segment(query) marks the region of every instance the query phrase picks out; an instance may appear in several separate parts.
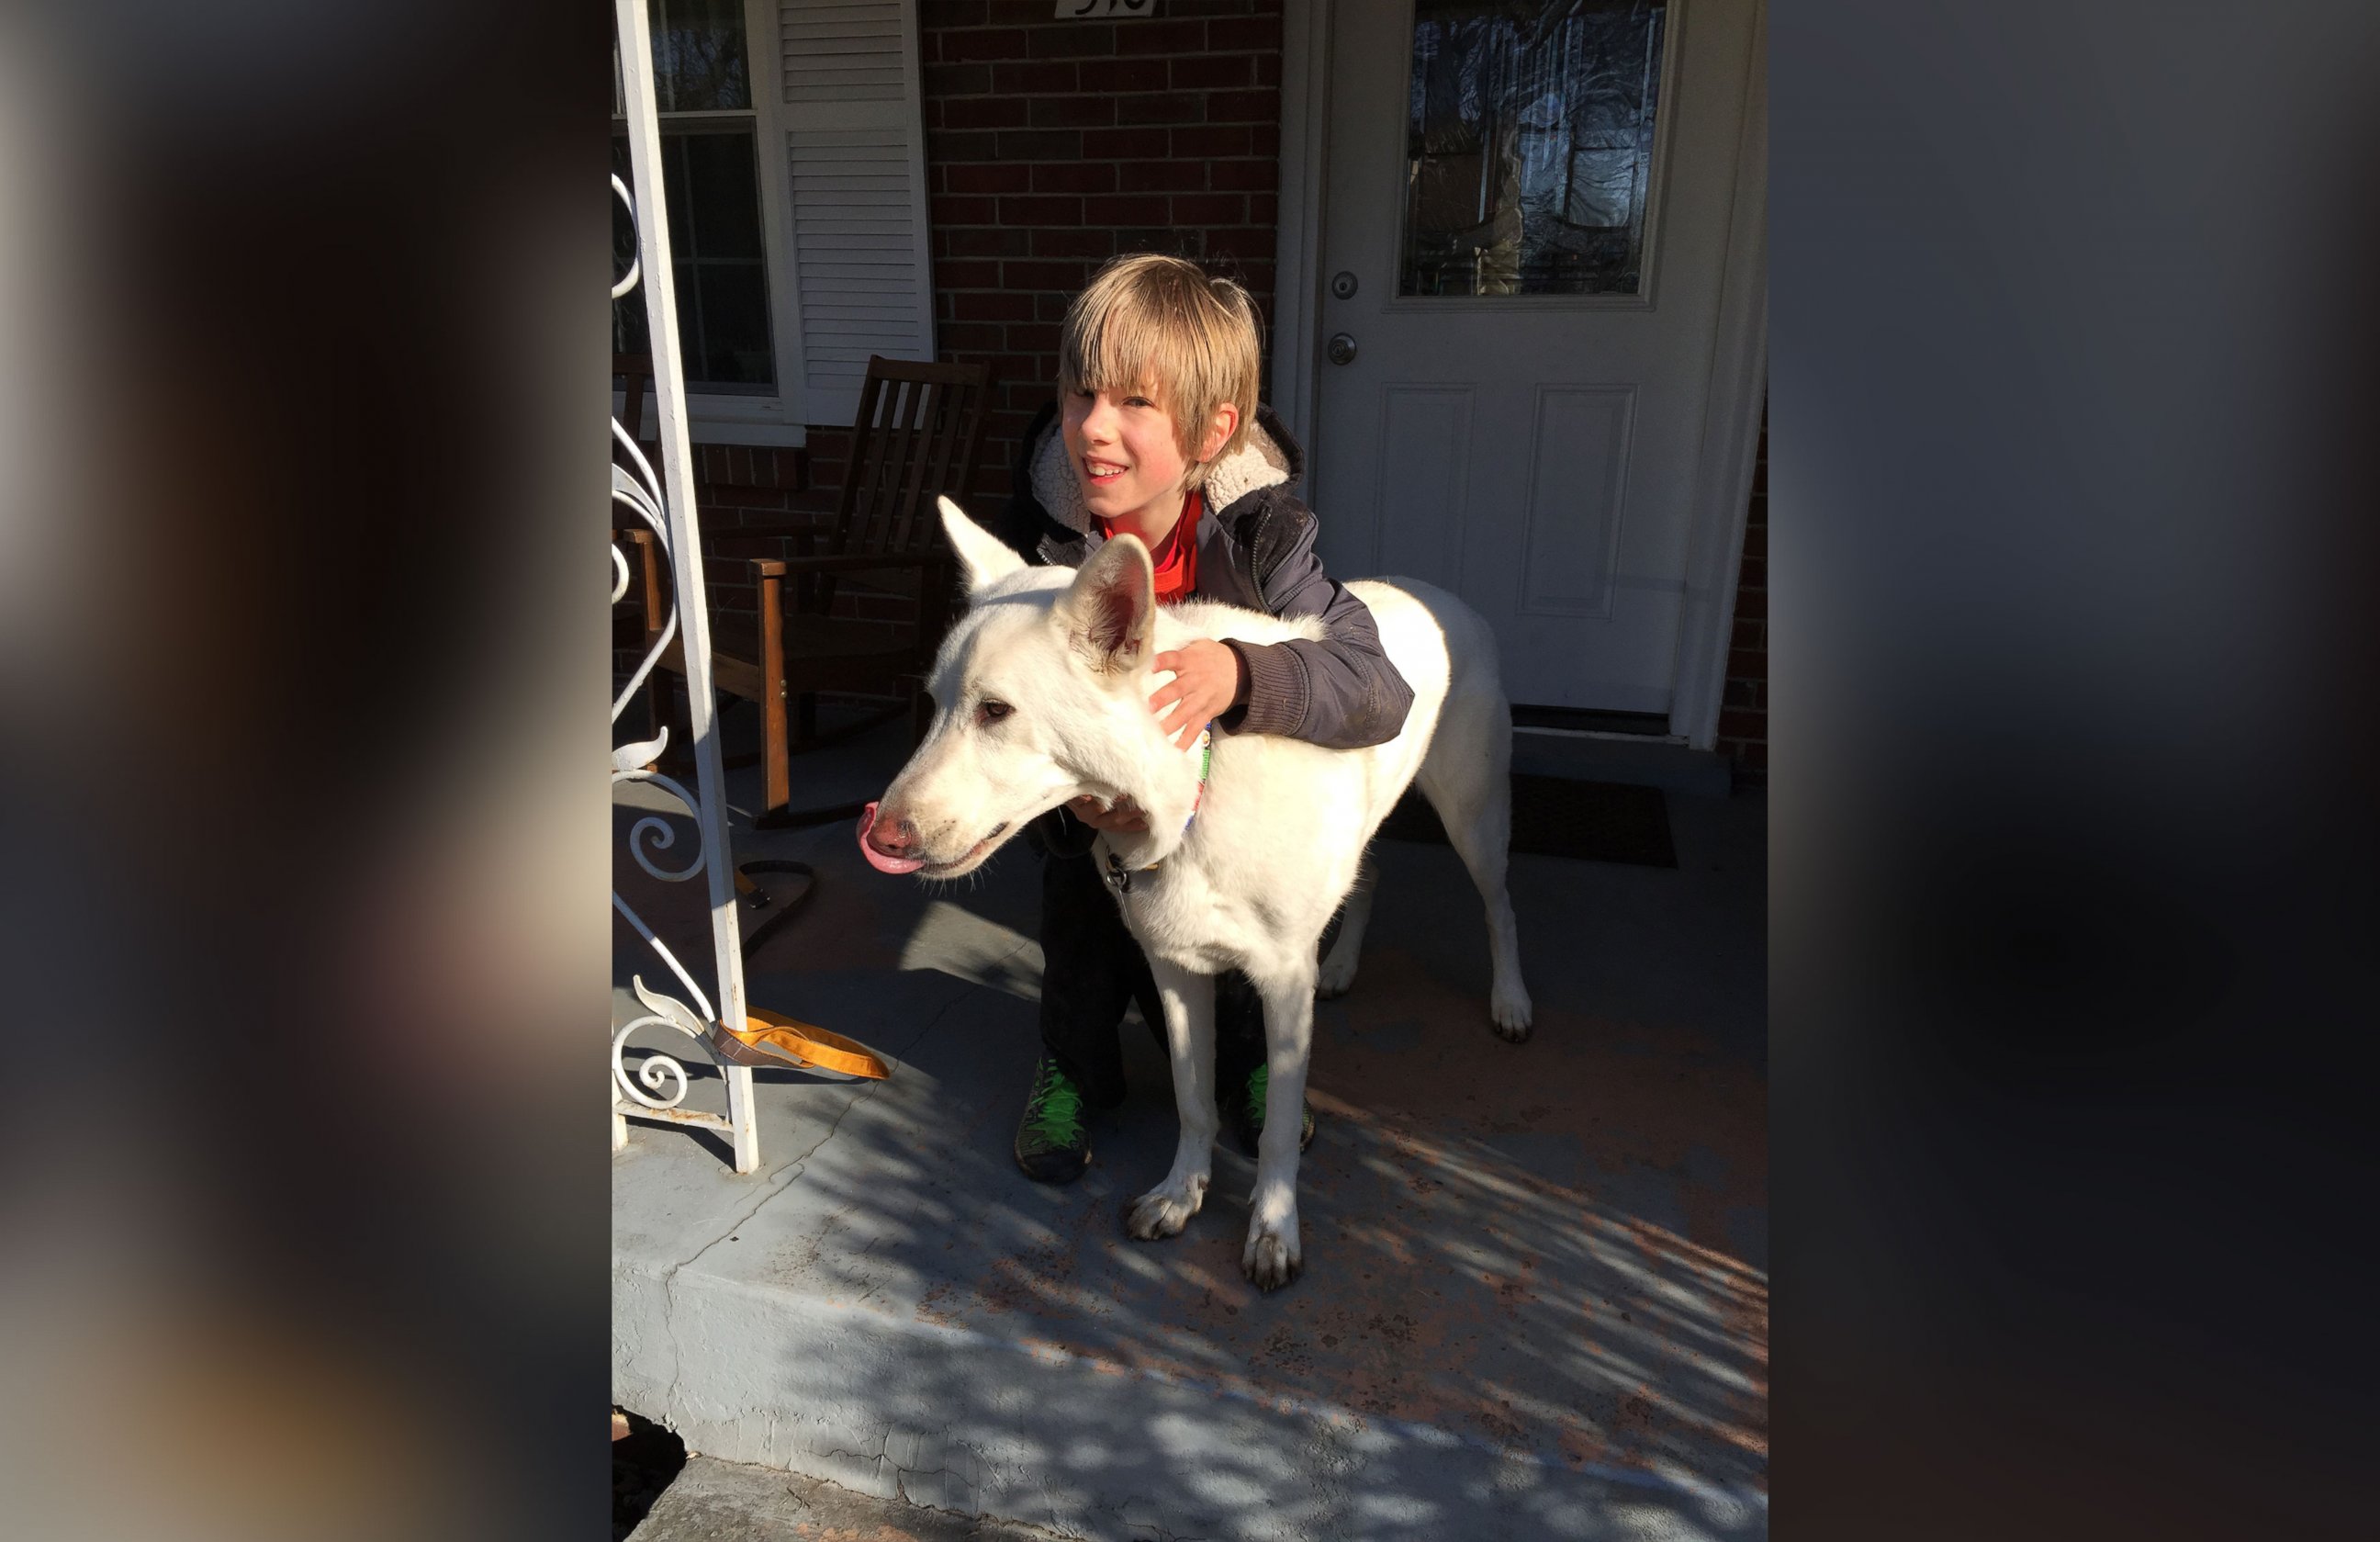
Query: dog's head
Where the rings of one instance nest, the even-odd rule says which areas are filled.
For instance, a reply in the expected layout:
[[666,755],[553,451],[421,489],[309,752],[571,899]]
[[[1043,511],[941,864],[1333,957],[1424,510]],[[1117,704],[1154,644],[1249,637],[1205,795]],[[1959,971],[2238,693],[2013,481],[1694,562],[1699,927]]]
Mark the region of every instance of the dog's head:
[[969,609],[946,638],[928,683],[936,709],[929,734],[862,826],[862,850],[882,870],[948,880],[973,870],[1032,819],[1083,793],[1112,801],[1127,786],[1132,768],[1162,735],[1147,703],[1156,609],[1150,555],[1137,538],[1110,540],[1080,570],[1031,566],[944,498],[939,503],[945,528],[968,586]]

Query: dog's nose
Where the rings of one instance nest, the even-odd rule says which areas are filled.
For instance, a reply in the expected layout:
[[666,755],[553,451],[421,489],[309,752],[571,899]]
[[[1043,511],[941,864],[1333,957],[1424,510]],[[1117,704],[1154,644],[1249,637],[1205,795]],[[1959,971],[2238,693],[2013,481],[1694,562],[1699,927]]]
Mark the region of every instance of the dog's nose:
[[879,820],[880,804],[871,801],[865,805],[856,828],[864,859],[877,870],[889,873],[915,872],[925,865],[922,857],[902,855],[917,845],[917,832],[912,820],[896,818]]
[[896,857],[905,856],[917,844],[917,833],[914,820],[908,818],[888,819],[880,815],[868,833],[868,842],[880,853]]

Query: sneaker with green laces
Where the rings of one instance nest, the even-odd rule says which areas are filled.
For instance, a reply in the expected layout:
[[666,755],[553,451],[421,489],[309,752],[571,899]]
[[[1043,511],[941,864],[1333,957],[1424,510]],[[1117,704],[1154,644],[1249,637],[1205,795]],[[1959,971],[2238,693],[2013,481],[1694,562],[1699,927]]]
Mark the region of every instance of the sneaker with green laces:
[[1020,1167],[1033,1181],[1059,1185],[1075,1181],[1088,1164],[1091,1153],[1084,1120],[1084,1101],[1081,1090],[1047,1055],[1038,1060],[1031,1093],[1015,1137],[1014,1151]]
[[[1258,1138],[1265,1125],[1269,1067],[1259,1064],[1249,1075],[1240,1097],[1232,1103],[1232,1119],[1236,1145],[1243,1154],[1252,1159],[1258,1156]],[[1315,1136],[1316,1127],[1310,1110],[1303,1108],[1299,1148],[1302,1152],[1310,1147]]]

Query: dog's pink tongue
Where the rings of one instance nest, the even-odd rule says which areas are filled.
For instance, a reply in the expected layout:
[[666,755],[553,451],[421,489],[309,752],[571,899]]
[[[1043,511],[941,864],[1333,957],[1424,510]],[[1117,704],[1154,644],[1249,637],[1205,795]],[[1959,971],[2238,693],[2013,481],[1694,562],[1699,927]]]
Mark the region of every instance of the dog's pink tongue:
[[893,874],[912,873],[923,866],[923,859],[892,857],[883,855],[871,845],[868,838],[876,820],[879,805],[870,801],[865,807],[857,823],[858,843],[864,856],[878,871]]

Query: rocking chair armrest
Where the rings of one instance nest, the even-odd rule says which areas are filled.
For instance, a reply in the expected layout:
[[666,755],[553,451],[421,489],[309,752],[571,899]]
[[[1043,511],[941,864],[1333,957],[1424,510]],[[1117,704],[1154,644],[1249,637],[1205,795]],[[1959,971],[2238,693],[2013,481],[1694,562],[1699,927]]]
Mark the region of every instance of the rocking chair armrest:
[[665,588],[666,551],[653,531],[639,521],[633,525],[613,527],[613,540],[625,540],[634,552],[634,571],[639,575],[634,601],[641,611],[644,629],[648,637],[657,636],[662,627],[662,616],[667,605],[660,591]]
[[815,573],[867,571],[879,569],[933,568],[950,566],[955,560],[952,553],[944,552],[920,552],[854,553],[793,557],[784,560],[787,573]]
[[705,528],[703,534],[706,541],[717,540],[784,540],[794,541],[798,550],[805,552],[814,548],[820,532],[815,526],[805,524],[776,523],[733,526],[722,525]]

